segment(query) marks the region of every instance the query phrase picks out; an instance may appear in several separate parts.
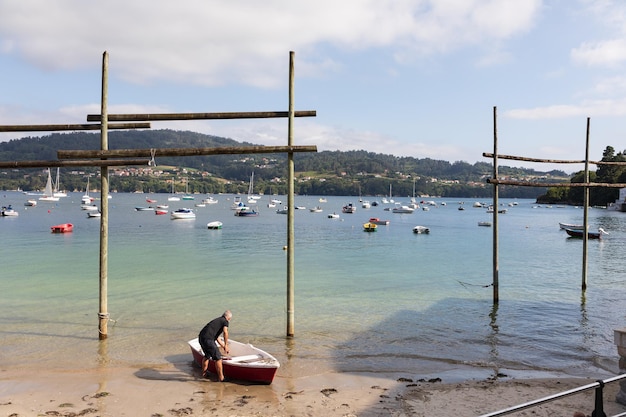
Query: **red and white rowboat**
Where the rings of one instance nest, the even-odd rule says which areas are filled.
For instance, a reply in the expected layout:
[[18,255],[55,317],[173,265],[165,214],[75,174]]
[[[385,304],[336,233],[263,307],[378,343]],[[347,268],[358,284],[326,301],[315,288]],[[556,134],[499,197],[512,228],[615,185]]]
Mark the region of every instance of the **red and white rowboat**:
[[[233,380],[238,380],[266,384],[271,384],[276,373],[280,365],[277,359],[270,354],[250,344],[246,344],[229,339],[228,343],[230,352],[229,356],[223,355],[223,369],[225,378]],[[197,338],[188,341],[195,362],[201,366],[204,355]],[[216,374],[215,362],[211,359],[209,362],[209,371]]]

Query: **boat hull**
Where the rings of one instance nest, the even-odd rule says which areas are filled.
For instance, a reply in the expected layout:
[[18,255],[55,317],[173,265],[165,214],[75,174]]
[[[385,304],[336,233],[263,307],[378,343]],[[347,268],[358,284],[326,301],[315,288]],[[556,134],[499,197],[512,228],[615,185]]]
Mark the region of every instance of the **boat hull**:
[[68,233],[73,231],[73,224],[69,223],[65,223],[67,224],[62,224],[56,225],[51,227],[51,232],[54,233]]
[[[262,384],[271,384],[280,365],[277,359],[268,353],[251,345],[232,340],[229,340],[230,357],[224,357],[222,363],[223,365],[224,377],[231,380],[235,380],[251,382]],[[194,360],[197,365],[202,366],[204,355],[197,338],[188,341]],[[209,359],[209,371],[216,374],[215,361]]]
[[[567,227],[565,230],[567,234],[571,237],[578,238],[583,238],[584,236],[584,230],[568,229]],[[588,239],[600,239],[602,234],[602,232],[587,232],[587,235]]]

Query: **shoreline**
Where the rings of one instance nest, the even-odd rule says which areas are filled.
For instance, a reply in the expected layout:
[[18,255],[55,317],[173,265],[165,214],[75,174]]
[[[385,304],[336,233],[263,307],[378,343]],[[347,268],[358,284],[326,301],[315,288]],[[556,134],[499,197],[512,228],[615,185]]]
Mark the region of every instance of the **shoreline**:
[[[81,371],[0,369],[0,414],[14,417],[44,415],[71,416],[181,416],[185,415],[238,416],[293,416],[297,415],[324,416],[477,416],[506,408],[592,383],[593,379],[569,377],[555,378],[501,378],[485,377],[452,382],[436,377],[425,380],[332,372],[299,377],[277,376],[271,385],[252,385],[236,382],[221,383],[200,378],[197,368],[190,371],[170,366],[146,368],[105,368]],[[552,415],[573,416],[576,411],[590,416],[594,406],[595,389],[536,407],[522,415],[545,416]],[[626,407],[614,401],[620,385],[614,382],[604,388],[604,411],[609,415],[625,412]]]

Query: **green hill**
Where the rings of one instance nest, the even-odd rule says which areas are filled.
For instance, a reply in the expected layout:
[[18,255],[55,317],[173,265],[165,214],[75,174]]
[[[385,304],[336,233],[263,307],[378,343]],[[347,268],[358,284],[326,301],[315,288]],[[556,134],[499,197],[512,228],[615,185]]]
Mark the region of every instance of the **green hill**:
[[[296,193],[301,194],[326,195],[387,195],[391,184],[394,196],[411,196],[415,187],[416,194],[455,197],[490,197],[493,188],[484,181],[492,174],[492,164],[484,162],[472,164],[460,161],[452,163],[428,158],[399,157],[363,151],[325,151],[314,153],[298,153],[294,155],[296,174]],[[255,193],[286,193],[287,158],[286,154],[245,154],[177,157],[155,157],[155,167],[115,167],[110,169],[110,189],[122,192],[170,192],[173,181],[177,190],[202,193],[246,193],[251,172],[255,172]],[[109,131],[109,149],[199,148],[204,147],[254,146],[254,144],[186,131],[162,130],[141,131]],[[56,160],[56,150],[95,150],[100,148],[100,133],[79,132],[75,133],[56,133],[40,137],[29,137],[0,143],[0,161],[41,160]],[[42,190],[46,177],[45,169],[7,169],[1,171],[0,189]],[[61,168],[61,185],[70,191],[84,189],[87,175],[92,176],[91,183],[94,188],[99,187],[99,168],[87,167],[80,169]],[[530,169],[499,166],[499,175],[522,180],[544,180],[547,184],[570,179],[563,171],[540,172]],[[500,187],[501,197],[535,198],[546,192],[544,188]]]

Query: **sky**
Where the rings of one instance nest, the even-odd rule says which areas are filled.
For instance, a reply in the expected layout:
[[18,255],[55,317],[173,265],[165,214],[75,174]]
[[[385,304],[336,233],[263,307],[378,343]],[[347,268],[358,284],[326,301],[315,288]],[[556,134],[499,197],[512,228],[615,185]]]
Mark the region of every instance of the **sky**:
[[[0,125],[86,123],[86,115],[100,112],[103,54],[108,52],[108,113],[181,113],[287,111],[289,103],[289,54],[294,51],[294,110],[316,110],[317,116],[294,120],[294,145],[316,145],[319,150],[356,150],[457,162],[493,162],[482,153],[494,151],[494,125],[497,132],[499,154],[558,160],[585,160],[587,141],[587,122],[589,118],[589,159],[599,161],[606,146],[626,151],[626,4],[623,0],[322,0],[313,1],[115,0],[101,2],[81,0],[0,0]],[[256,119],[152,122],[152,129],[187,130],[270,146],[287,145],[288,119]],[[542,171],[556,169],[574,173],[584,165],[544,164],[500,160],[501,165],[522,166]],[[26,136],[44,136],[47,132],[0,133],[0,142]]]

